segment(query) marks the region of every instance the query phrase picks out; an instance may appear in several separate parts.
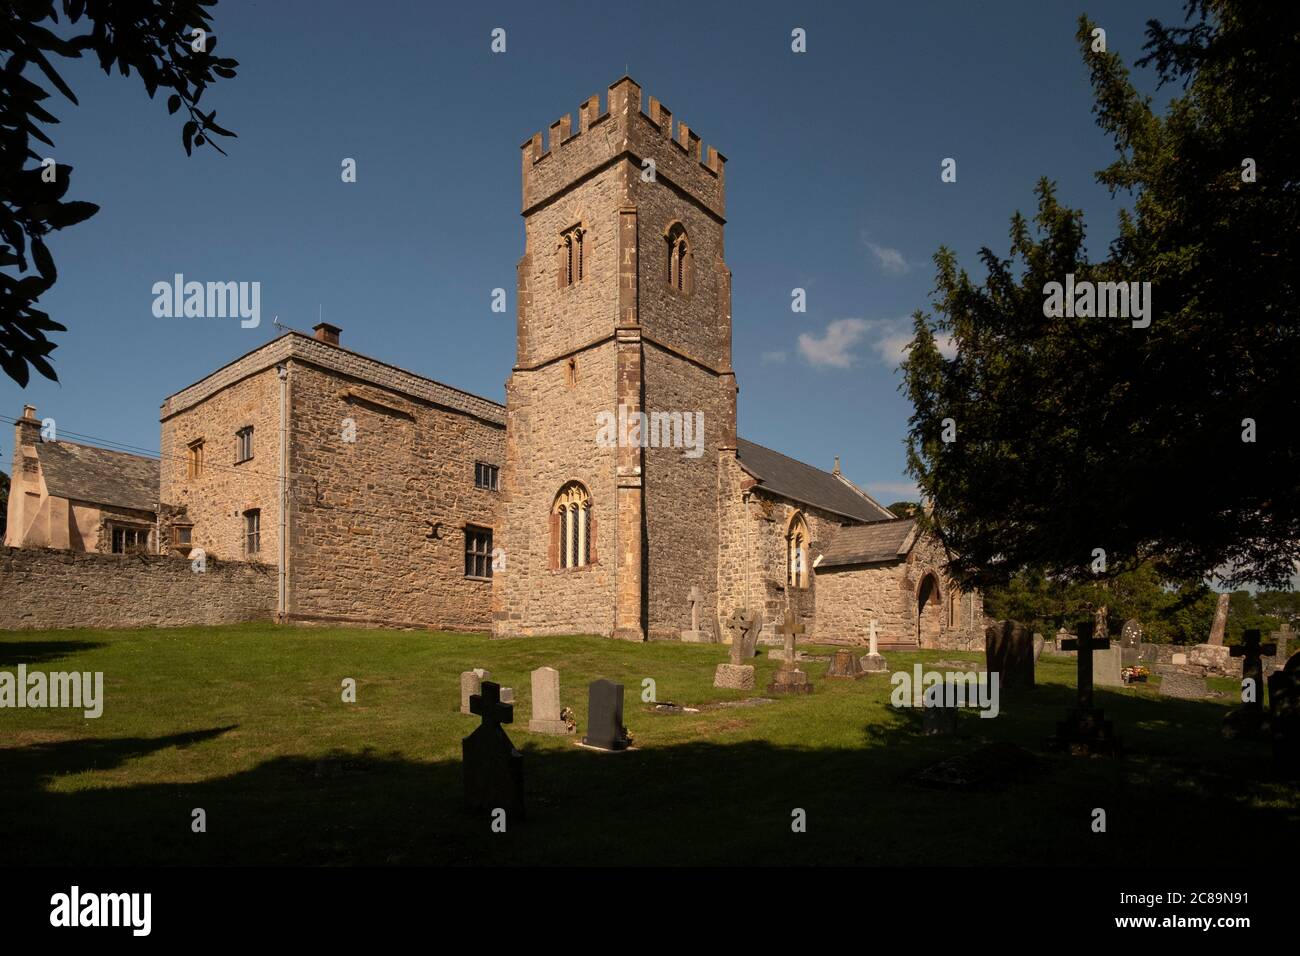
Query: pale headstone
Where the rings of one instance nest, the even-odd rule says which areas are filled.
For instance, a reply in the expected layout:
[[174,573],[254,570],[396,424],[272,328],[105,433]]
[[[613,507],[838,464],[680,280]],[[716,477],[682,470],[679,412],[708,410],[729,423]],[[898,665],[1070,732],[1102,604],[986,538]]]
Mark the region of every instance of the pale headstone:
[[1231,595],[1227,593],[1221,593],[1218,597],[1216,609],[1208,643],[1214,645],[1223,645]]
[[1103,649],[1094,649],[1093,654],[1093,671],[1095,684],[1099,686],[1124,686],[1121,674],[1123,649],[1118,645],[1113,644]]
[[1170,663],[1176,666],[1185,666],[1188,662],[1187,654],[1182,652],[1174,652],[1171,656]]
[[470,706],[470,700],[473,695],[480,693],[482,681],[491,679],[491,672],[480,667],[470,671],[462,672],[460,676],[461,713],[468,715],[472,713]]
[[574,732],[561,717],[560,689],[559,672],[547,665],[533,671],[531,677],[532,701],[532,715],[528,728],[530,732],[545,734],[568,734]]
[[1033,638],[1033,654],[1035,662],[1039,660],[1046,644],[1046,642],[1042,634],[1038,633],[1034,633]]

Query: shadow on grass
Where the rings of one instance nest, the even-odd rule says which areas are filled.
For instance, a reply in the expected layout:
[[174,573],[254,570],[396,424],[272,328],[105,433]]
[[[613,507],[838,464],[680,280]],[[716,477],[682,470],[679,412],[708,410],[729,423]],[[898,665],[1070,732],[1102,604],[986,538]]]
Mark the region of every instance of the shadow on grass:
[[[1295,797],[1279,798],[1265,747],[1203,738],[1222,708],[1200,703],[1098,695],[1131,749],[1125,760],[1089,760],[1047,754],[1040,745],[1075,697],[1068,687],[1044,685],[1006,700],[1005,723],[963,713],[958,737],[921,737],[919,710],[899,711],[897,720],[865,727],[863,748],[780,747],[760,740],[723,744],[702,740],[617,754],[594,753],[553,737],[541,742],[514,726],[509,733],[524,753],[529,819],[493,834],[486,816],[462,809],[460,761],[422,762],[404,754],[338,750],[321,758],[281,755],[241,772],[186,783],[108,784],[77,790],[58,789],[59,776],[91,770],[118,770],[153,751],[218,739],[229,726],[156,738],[85,739],[0,749],[0,840],[9,863],[95,865],[122,864],[890,864],[1204,864],[1207,848],[1189,836],[1213,819],[1216,832],[1254,832],[1292,843],[1300,836]],[[1038,773],[999,792],[952,792],[919,787],[911,779],[919,768],[994,739],[1016,743],[1036,753]],[[1135,752],[1133,745],[1164,736],[1166,753]],[[1108,833],[1091,832],[1092,809],[1107,809]],[[207,832],[190,829],[196,807],[206,811]],[[807,832],[792,832],[792,820],[799,809],[806,815]],[[1141,730],[1141,722],[1160,723],[1162,730]],[[211,752],[194,755],[200,771]]]
[[89,651],[107,647],[108,643],[87,641],[36,641],[0,641],[0,668],[14,667],[20,664],[30,665],[49,662]]

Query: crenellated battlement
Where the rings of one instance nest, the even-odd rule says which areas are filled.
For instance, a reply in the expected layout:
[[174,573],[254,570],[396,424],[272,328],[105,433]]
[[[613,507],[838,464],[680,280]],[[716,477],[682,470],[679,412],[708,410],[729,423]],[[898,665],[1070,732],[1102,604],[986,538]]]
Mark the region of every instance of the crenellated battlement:
[[608,88],[603,110],[599,93],[590,97],[579,106],[577,126],[574,130],[572,114],[565,114],[551,124],[545,136],[538,131],[522,143],[523,210],[525,214],[594,171],[624,155],[631,155],[639,164],[646,159],[654,160],[657,178],[663,176],[721,218],[725,211],[725,156],[712,146],[704,150],[700,136],[679,118],[674,125],[673,113],[652,95],[648,99],[648,111],[641,110],[642,88],[626,75]]

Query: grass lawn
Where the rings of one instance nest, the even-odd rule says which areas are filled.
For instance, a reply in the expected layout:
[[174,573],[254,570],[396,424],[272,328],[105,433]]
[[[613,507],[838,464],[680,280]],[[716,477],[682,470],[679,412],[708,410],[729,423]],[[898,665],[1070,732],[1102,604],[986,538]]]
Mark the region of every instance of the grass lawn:
[[[93,721],[72,710],[0,709],[0,843],[6,863],[115,864],[415,864],[419,863],[642,864],[1251,864],[1237,849],[1243,835],[1294,847],[1300,834],[1300,799],[1293,785],[1274,779],[1267,745],[1221,738],[1219,726],[1230,699],[1188,702],[1157,699],[1154,687],[1098,690],[1097,701],[1115,722],[1128,754],[1121,760],[1072,758],[1046,752],[1043,745],[1074,698],[1074,661],[1043,658],[1034,692],[1002,696],[1002,715],[993,720],[962,713],[957,738],[922,737],[917,711],[891,709],[887,674],[852,682],[823,681],[824,664],[806,664],[817,693],[760,706],[678,715],[653,714],[641,700],[642,679],[654,679],[658,698],[696,706],[753,696],[712,688],[713,667],[727,655],[721,646],[658,643],[634,645],[587,637],[492,641],[481,635],[250,626],[167,630],[0,633],[0,669],[103,671],[104,716]],[[524,755],[529,819],[494,835],[486,818],[461,809],[460,741],[478,722],[459,713],[459,673],[479,665],[516,691],[515,723],[506,729]],[[586,726],[586,684],[602,676],[626,685],[625,719],[639,749],[618,755],[584,751],[570,739],[529,735],[530,671],[544,663],[560,670],[562,700]],[[1037,773],[998,792],[961,792],[923,788],[910,778],[921,767],[994,741],[1011,741],[1039,755]],[[891,671],[938,659],[979,659],[980,655],[929,651],[888,655]],[[759,695],[776,665],[764,656],[757,661]],[[206,810],[207,833],[191,833],[191,810]],[[1091,832],[1092,809],[1106,809],[1107,833]],[[341,681],[356,679],[357,703],[341,702]],[[791,832],[793,809],[806,810],[807,833]],[[1233,681],[1210,681],[1231,696]]]

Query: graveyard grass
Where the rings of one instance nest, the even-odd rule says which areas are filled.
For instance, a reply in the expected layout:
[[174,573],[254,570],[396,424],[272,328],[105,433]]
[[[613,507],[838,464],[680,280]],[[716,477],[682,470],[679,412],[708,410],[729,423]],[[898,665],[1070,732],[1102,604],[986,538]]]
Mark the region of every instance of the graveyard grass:
[[[1043,744],[1074,700],[1074,659],[1041,659],[1036,690],[1004,700],[996,720],[962,712],[958,738],[921,737],[918,711],[891,709],[888,674],[828,683],[821,663],[805,664],[817,692],[760,706],[678,715],[652,714],[642,700],[642,679],[655,679],[658,698],[697,707],[748,695],[712,688],[713,670],[728,652],[718,645],[628,644],[588,637],[492,641],[482,636],[346,629],[289,629],[268,625],[173,630],[32,632],[0,634],[0,669],[104,671],[106,700],[99,720],[68,710],[0,710],[0,840],[8,863],[113,864],[970,864],[1155,865],[1241,862],[1224,834],[1254,833],[1294,846],[1300,833],[1297,791],[1273,776],[1266,744],[1222,739],[1218,727],[1231,698],[1201,702],[1159,699],[1153,686],[1097,690],[1097,702],[1115,722],[1128,753],[1122,760],[1071,758],[1046,752]],[[529,818],[492,834],[487,817],[461,809],[460,742],[479,722],[459,712],[459,673],[482,666],[517,695],[511,738],[524,753]],[[530,671],[545,663],[560,671],[562,701],[586,727],[586,685],[601,676],[626,685],[624,718],[638,749],[617,755],[583,750],[571,738],[529,735]],[[1012,742],[1038,754],[1036,774],[993,791],[929,790],[911,779],[923,767],[994,741]],[[982,653],[888,654],[891,672],[938,659],[981,661]],[[776,666],[764,649],[756,662],[758,695]],[[206,810],[207,833],[190,832],[193,808]],[[1107,811],[1107,833],[1092,832],[1093,808]],[[341,683],[356,679],[357,703],[342,703]],[[807,832],[791,832],[794,809],[806,811]],[[1211,687],[1232,694],[1234,682],[1210,680]]]

